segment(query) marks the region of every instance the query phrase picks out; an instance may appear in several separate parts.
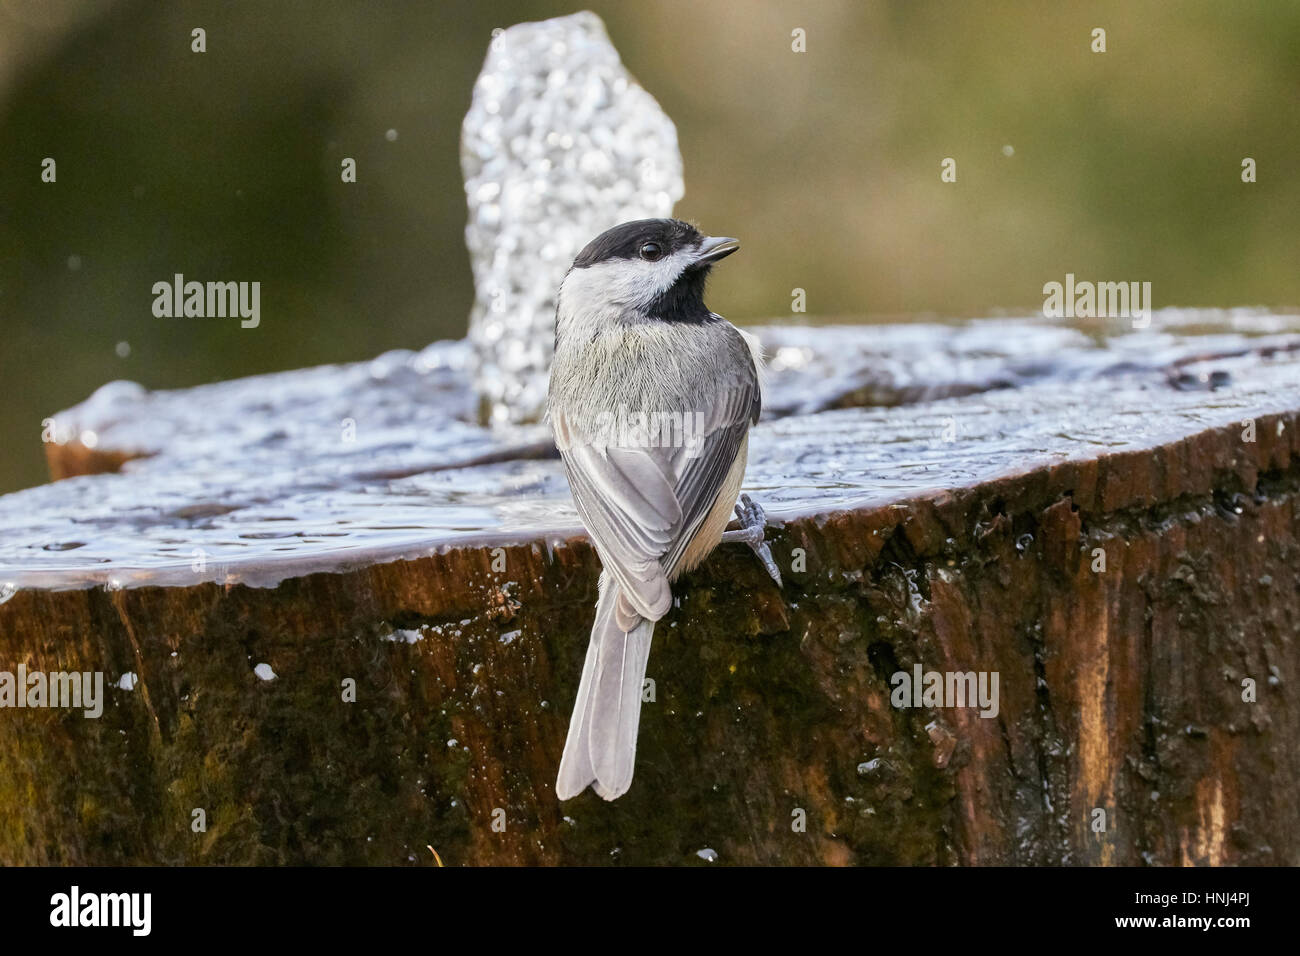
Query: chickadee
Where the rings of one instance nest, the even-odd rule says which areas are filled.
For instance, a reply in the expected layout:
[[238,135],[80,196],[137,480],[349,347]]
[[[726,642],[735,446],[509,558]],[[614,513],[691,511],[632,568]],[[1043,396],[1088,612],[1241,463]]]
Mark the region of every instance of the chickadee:
[[724,539],[750,543],[778,583],[780,579],[763,539],[763,512],[746,497],[737,510],[743,529],[724,534],[745,473],[749,426],[759,420],[761,354],[756,342],[705,306],[702,292],[713,264],[740,248],[737,239],[705,236],[684,221],[651,218],[621,224],[596,237],[579,253],[559,289],[555,349],[549,384],[549,417],[578,512],[604,565],[593,629],[555,787],[560,800],[571,799],[590,785],[609,801],[627,792],[633,773],[643,683],[654,625],[672,606],[671,582],[700,563]]

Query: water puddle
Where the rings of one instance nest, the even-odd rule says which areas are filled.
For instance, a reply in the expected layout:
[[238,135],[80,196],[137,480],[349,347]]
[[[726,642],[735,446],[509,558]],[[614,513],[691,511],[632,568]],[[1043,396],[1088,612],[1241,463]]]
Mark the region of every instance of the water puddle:
[[[424,555],[453,546],[556,541],[581,532],[559,461],[549,456],[546,425],[512,426],[493,431],[477,426],[465,343],[438,343],[420,352],[390,353],[371,362],[318,368],[154,394],[117,382],[57,418],[67,434],[96,431],[100,448],[145,453],[114,474],[78,477],[0,497],[0,579],[11,594],[21,587],[184,585],[207,581],[271,586],[288,576]],[[891,504],[1073,459],[1147,448],[1250,417],[1300,409],[1300,319],[1251,313],[1160,313],[1152,329],[1099,340],[1074,328],[1010,319],[950,325],[758,329],[774,355],[785,356],[773,373],[765,420],[754,430],[746,485],[774,519]],[[868,407],[834,407],[868,386],[888,402]],[[1213,389],[1181,388],[1169,382],[1170,367],[1197,381],[1219,381]],[[1271,358],[1251,349],[1266,342]]]

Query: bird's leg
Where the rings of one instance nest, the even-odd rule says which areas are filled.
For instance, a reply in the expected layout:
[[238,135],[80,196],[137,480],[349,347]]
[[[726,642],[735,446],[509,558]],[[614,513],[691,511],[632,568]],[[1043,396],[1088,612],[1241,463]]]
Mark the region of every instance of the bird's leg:
[[782,580],[778,569],[764,536],[765,516],[762,508],[747,495],[741,495],[741,501],[734,507],[742,527],[734,531],[724,531],[721,539],[722,543],[745,543],[751,547],[775,582],[781,587]]

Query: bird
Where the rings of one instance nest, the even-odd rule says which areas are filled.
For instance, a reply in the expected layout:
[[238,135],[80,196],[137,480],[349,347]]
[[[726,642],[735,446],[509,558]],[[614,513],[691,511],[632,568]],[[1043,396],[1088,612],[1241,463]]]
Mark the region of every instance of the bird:
[[[712,267],[739,249],[738,239],[706,235],[679,219],[643,219],[615,225],[589,242],[575,258],[557,293],[555,345],[549,379],[547,415],[577,510],[602,564],[594,623],[557,776],[556,797],[568,801],[589,787],[611,801],[628,792],[633,776],[643,686],[654,627],[673,605],[672,582],[704,560],[722,541],[743,541],[753,549],[778,585],[781,578],[764,537],[765,514],[748,495],[737,502],[747,463],[749,428],[760,420],[763,359],[758,341],[706,307],[703,292]],[[734,508],[741,528],[726,532]]]

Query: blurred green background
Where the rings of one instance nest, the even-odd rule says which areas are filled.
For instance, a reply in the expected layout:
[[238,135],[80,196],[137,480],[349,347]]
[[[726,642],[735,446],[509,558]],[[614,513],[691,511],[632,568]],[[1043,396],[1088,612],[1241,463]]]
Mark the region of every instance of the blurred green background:
[[[373,355],[464,334],[472,293],[458,152],[459,128],[493,28],[589,8],[601,14],[626,64],[677,123],[688,188],[677,214],[744,240],[744,252],[716,274],[709,303],[736,321],[789,315],[792,288],[806,289],[809,313],[850,317],[1040,309],[1043,283],[1073,272],[1082,278],[1152,281],[1154,305],[1300,304],[1300,3],[1278,0],[1096,3],[742,0],[568,3],[485,0],[478,2],[0,0],[0,492],[45,481],[39,421],[117,377],[158,389]],[[261,328],[241,331],[237,320],[155,319],[151,286],[178,271],[197,279],[261,280]],[[359,183],[340,183],[341,157],[357,158]],[[44,156],[58,160],[57,185],[39,182]],[[940,183],[941,158],[957,159],[958,183]],[[207,53],[190,52],[190,29],[207,29]],[[1258,183],[1241,183],[1241,159],[1257,159]],[[1092,28],[1107,29],[1107,53],[1090,52]],[[791,52],[793,28],[807,30],[807,53]]]

